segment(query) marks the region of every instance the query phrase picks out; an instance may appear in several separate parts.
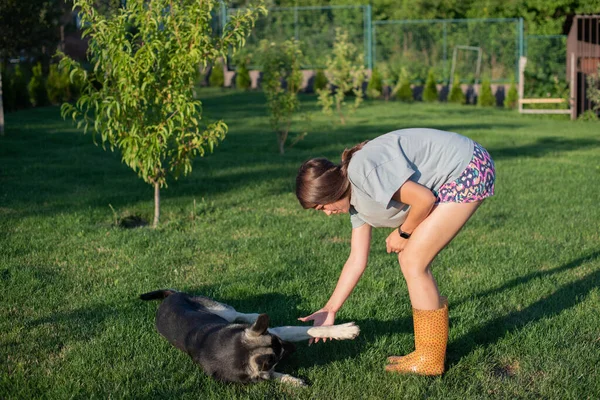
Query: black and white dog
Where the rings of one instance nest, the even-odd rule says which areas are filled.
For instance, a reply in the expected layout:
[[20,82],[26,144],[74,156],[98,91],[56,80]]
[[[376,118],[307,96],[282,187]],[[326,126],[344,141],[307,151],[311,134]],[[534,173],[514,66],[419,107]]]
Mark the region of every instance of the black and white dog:
[[203,296],[193,296],[172,290],[159,290],[140,295],[141,300],[164,299],[156,312],[156,327],[159,333],[177,348],[187,353],[210,377],[227,382],[250,383],[270,379],[275,379],[301,387],[305,383],[300,379],[274,371],[274,365],[296,349],[292,343],[314,338],[353,339],[359,334],[359,327],[352,323],[338,325],[317,327],[303,326],[289,326],[268,328],[269,318],[267,314],[249,314],[239,313],[232,307]]

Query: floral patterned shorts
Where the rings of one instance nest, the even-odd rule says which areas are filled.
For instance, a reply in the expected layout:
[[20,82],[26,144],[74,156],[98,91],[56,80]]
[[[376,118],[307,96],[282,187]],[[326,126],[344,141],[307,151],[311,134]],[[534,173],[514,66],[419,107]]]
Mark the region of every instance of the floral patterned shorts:
[[481,200],[494,195],[495,171],[494,162],[486,149],[479,144],[475,142],[473,156],[470,162],[459,178],[441,186],[437,194],[437,203],[453,202],[460,203],[469,203]]

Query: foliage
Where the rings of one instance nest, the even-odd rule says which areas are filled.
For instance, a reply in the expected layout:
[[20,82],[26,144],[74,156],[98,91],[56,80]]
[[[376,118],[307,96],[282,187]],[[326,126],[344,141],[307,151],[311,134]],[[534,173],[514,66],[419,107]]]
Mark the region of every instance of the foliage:
[[504,99],[504,107],[506,108],[513,109],[517,108],[519,99],[518,96],[518,92],[514,78],[511,82],[508,92]]
[[237,66],[236,77],[236,82],[235,84],[238,89],[246,90],[250,89],[252,83],[248,68],[245,63],[241,63],[241,64]]
[[583,121],[597,121],[600,119],[599,118],[597,114],[594,110],[588,109],[579,115],[578,120]]
[[399,99],[401,101],[410,103],[414,101],[411,85],[409,73],[406,68],[402,67],[398,77],[397,83],[392,92],[392,95]]
[[224,66],[223,62],[219,59],[213,63],[212,67],[210,71],[209,82],[210,87],[223,87],[225,78],[224,73]]
[[32,69],[32,76],[27,86],[29,97],[31,104],[35,107],[44,106],[48,104],[48,100],[46,88],[46,80],[43,75],[42,67],[41,63],[37,63]]
[[28,83],[28,80],[20,65],[16,64],[12,69],[3,69],[3,91],[4,105],[8,111],[13,111],[31,106],[27,87]]
[[496,99],[492,92],[490,79],[485,77],[482,81],[480,88],[480,92],[478,96],[477,103],[478,106],[487,107],[492,107],[496,105]]
[[102,16],[94,7],[94,0],[74,0],[74,7],[78,9],[84,27],[83,35],[89,39],[89,59],[94,71],[92,76],[76,62],[63,54],[62,65],[71,69],[71,76],[84,76],[84,91],[75,105],[64,103],[61,110],[63,117],[71,116],[86,131],[91,127],[104,146],[121,151],[122,161],[135,171],[146,183],[154,186],[155,196],[154,227],[159,223],[159,190],[167,185],[167,174],[172,173],[175,178],[191,173],[193,159],[210,151],[226,136],[227,125],[222,121],[207,124],[202,121],[202,103],[192,97],[198,66],[212,62],[229,50],[235,51],[241,47],[259,14],[267,11],[262,4],[231,16],[221,36],[213,36],[210,24],[216,0],[198,2],[191,0],[175,2],[168,0],[129,0],[123,8],[109,16]]
[[261,63],[263,75],[262,86],[267,99],[267,107],[269,114],[271,127],[277,133],[279,153],[284,155],[286,141],[288,137],[294,113],[298,111],[300,105],[297,97],[302,81],[301,67],[302,55],[299,42],[292,40],[278,43],[265,41],[261,42]]
[[317,69],[314,80],[314,90],[315,92],[319,90],[321,90],[327,87],[328,81],[327,77],[322,69]]
[[460,78],[458,74],[455,74],[453,78],[452,85],[448,98],[448,103],[462,104],[466,104],[466,96],[462,90]]
[[[322,111],[327,115],[332,115],[334,106],[341,123],[345,124],[346,118],[346,114],[355,112],[363,100],[363,85],[366,78],[366,70],[364,66],[363,54],[357,51],[357,49],[349,40],[348,33],[336,27],[336,36],[331,55],[328,56],[326,64],[329,80],[327,88],[318,91],[318,104],[322,106]],[[351,93],[356,97],[353,106],[347,107],[345,101],[345,97],[347,93]]]
[[434,102],[438,100],[438,93],[436,85],[436,81],[433,69],[431,69],[428,74],[423,93],[423,100],[426,102]]
[[590,74],[587,78],[587,97],[592,103],[592,110],[597,113],[600,112],[600,62],[598,65],[598,69],[596,74]]
[[380,73],[378,68],[373,68],[371,76],[367,88],[367,96],[372,99],[379,98],[382,94],[382,77]]
[[46,83],[47,96],[50,103],[53,104],[58,104],[72,100],[71,85],[69,77],[69,71],[65,68],[61,68],[56,64],[51,64],[50,67]]
[[1,0],[0,5],[0,25],[1,29],[0,40],[0,60],[21,55],[22,51],[29,56],[39,57],[45,53],[47,55],[52,54],[60,39],[58,25],[61,17],[69,7],[69,1],[25,0]]

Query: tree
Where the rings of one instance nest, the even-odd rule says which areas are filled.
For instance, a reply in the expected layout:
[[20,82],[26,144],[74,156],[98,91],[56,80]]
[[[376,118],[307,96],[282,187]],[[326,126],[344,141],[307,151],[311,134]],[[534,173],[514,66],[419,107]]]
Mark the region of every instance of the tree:
[[480,92],[477,101],[477,105],[484,107],[492,107],[496,105],[496,99],[492,92],[490,80],[489,78],[485,78],[482,80]]
[[452,87],[448,97],[448,102],[458,104],[466,104],[466,96],[462,90],[461,85],[460,78],[458,74],[454,74],[453,80]]
[[124,7],[107,16],[101,14],[94,8],[94,0],[74,0],[74,7],[78,8],[84,28],[83,35],[89,38],[89,60],[94,69],[90,74],[77,62],[62,54],[62,65],[69,68],[72,80],[81,75],[84,83],[81,96],[75,104],[63,103],[61,110],[63,117],[71,116],[86,131],[93,129],[94,139],[99,136],[103,145],[121,151],[123,162],[137,172],[138,176],[154,187],[154,227],[158,226],[160,211],[160,188],[167,186],[167,174],[172,173],[176,179],[181,174],[186,175],[191,172],[193,158],[213,149],[224,138],[228,126],[222,121],[206,124],[202,119],[202,102],[193,98],[194,83],[199,65],[208,65],[230,49],[234,51],[242,47],[259,14],[267,12],[261,0],[254,7],[232,15],[221,36],[213,35],[210,26],[211,12],[218,0],[195,1],[191,0],[128,0]]
[[366,70],[364,67],[363,55],[357,51],[357,49],[348,39],[348,34],[339,28],[336,28],[336,37],[333,46],[332,54],[328,56],[326,64],[329,81],[326,88],[318,91],[319,96],[318,102],[322,107],[323,112],[327,115],[331,115],[333,106],[335,103],[335,108],[342,124],[345,124],[345,116],[344,112],[345,104],[345,97],[347,93],[352,93],[355,97],[354,105],[348,110],[353,113],[361,104],[364,96],[363,87],[366,77]]
[[518,93],[514,79],[512,79],[511,82],[509,89],[506,96],[504,100],[504,107],[510,109],[514,109],[517,107],[519,98],[518,97]]
[[280,154],[285,154],[285,145],[291,125],[293,115],[299,108],[299,102],[297,97],[302,81],[301,63],[302,55],[299,42],[292,40],[279,43],[265,41],[261,42],[261,60],[263,76],[262,81],[262,86],[267,98],[267,106],[269,113],[271,126],[277,134]]
[[428,74],[423,94],[423,100],[426,102],[434,102],[438,100],[438,95],[434,73],[432,69],[431,69]]
[[370,98],[375,99],[380,97],[382,93],[382,78],[378,68],[373,68],[372,72],[367,88],[367,96]]
[[413,103],[413,94],[411,86],[410,77],[408,70],[404,67],[402,67],[398,76],[398,80],[396,85],[392,91],[392,95],[399,99],[400,101],[404,102]]

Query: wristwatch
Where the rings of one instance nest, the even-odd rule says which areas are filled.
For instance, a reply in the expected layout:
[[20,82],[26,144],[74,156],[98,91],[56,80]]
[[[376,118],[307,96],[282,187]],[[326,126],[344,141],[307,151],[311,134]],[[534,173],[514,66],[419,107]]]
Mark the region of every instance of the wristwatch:
[[401,237],[405,239],[409,239],[411,236],[411,234],[406,232],[402,231],[401,227],[402,226],[398,227],[398,231],[400,236]]

